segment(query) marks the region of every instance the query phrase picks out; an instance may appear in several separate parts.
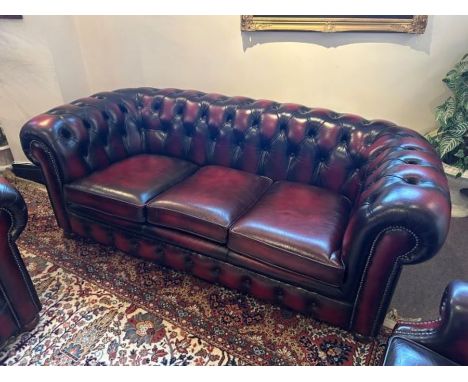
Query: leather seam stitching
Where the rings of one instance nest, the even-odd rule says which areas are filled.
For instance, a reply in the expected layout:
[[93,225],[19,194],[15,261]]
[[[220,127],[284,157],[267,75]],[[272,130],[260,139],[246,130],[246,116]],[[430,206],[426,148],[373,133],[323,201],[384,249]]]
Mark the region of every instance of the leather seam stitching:
[[[230,253],[233,253],[247,258],[248,259],[256,261],[264,265],[295,275],[304,277],[308,279],[312,279],[312,281],[323,284],[328,287],[334,288],[335,289],[339,288],[339,285],[335,285],[322,280],[317,279],[316,277],[303,274],[293,270],[289,270],[285,268],[267,261],[262,260],[251,257],[249,255],[245,254],[244,254],[230,250]],[[308,288],[304,287],[303,286],[304,289],[309,290]],[[238,265],[242,267],[244,266],[242,265]]]
[[[309,261],[313,260],[312,261],[324,266],[330,269],[335,269],[344,271],[344,269],[339,267],[332,267],[328,265],[328,264],[315,259],[315,258],[311,259],[298,253],[292,252],[288,250],[262,241],[255,238],[250,237],[238,232],[230,230],[230,233],[235,233],[233,234],[238,235],[256,242],[257,243],[271,247],[276,250],[283,251],[293,256],[296,256],[300,258]],[[336,251],[332,253],[332,254],[336,252]]]
[[[33,142],[36,142],[40,148],[44,151],[52,164],[53,169],[58,183],[60,193],[59,194],[60,200],[61,198],[62,208],[65,214],[64,215],[65,222],[68,227],[61,227],[66,231],[70,231],[70,224],[65,205],[63,181],[62,181],[58,167],[56,163],[55,159],[46,144],[38,140],[33,136],[33,138],[30,142],[29,149],[31,152],[31,146]],[[58,216],[60,212],[56,212],[56,209],[59,209],[51,195],[49,191],[49,184],[45,178],[45,173],[44,175],[44,179],[46,182],[46,187],[52,207],[55,216],[58,224],[60,225]]]
[[[313,299],[313,300],[322,298],[325,300],[344,308],[348,307],[351,308],[351,306],[341,300],[326,296],[316,291],[306,289],[302,287],[279,280],[271,278],[234,264],[232,264],[224,260],[207,255],[167,242],[162,239],[147,238],[146,240],[156,243],[156,245],[168,246],[174,248],[179,249],[189,255],[211,259],[217,266],[219,262],[223,266],[232,267],[246,273],[248,277],[259,277],[267,280],[280,287],[291,287],[299,291],[302,295],[305,294],[309,298]],[[104,227],[108,227],[114,230],[119,231],[125,235],[136,235],[133,232],[117,227],[105,223],[97,222],[86,217],[76,215],[81,224],[97,224]],[[89,237],[95,241],[98,242],[92,235],[85,235],[77,234],[78,236],[85,237]],[[185,271],[187,273],[191,273],[186,271]]]
[[415,240],[415,244],[412,249],[411,249],[404,254],[397,257],[394,262],[392,270],[388,278],[377,312],[372,323],[372,333],[375,329],[375,326],[388,293],[389,286],[394,276],[395,271],[397,270],[401,259],[405,260],[409,259],[409,255],[417,249],[419,245],[419,239],[415,233],[406,227],[398,226],[390,226],[382,229],[373,241],[367,261],[362,275],[360,284],[356,296],[350,321],[350,328],[353,327],[359,300],[366,277],[367,276],[369,267],[375,253],[375,248],[378,241],[385,233],[395,231],[404,231],[410,233]]

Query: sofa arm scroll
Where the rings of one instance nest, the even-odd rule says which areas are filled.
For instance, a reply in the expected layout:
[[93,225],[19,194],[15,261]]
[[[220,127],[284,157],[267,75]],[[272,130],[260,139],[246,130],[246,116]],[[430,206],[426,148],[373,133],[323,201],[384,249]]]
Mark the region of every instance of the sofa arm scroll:
[[364,169],[363,184],[360,195],[357,200],[344,237],[342,257],[349,270],[347,281],[349,289],[357,290],[354,306],[352,325],[359,333],[370,331],[374,335],[383,320],[402,266],[421,262],[430,258],[437,252],[444,242],[448,231],[450,218],[450,196],[446,179],[440,159],[426,140],[415,132],[402,128],[399,133],[384,134],[369,147],[368,164]]
[[41,168],[44,177],[51,202],[58,224],[67,233],[71,230],[63,194],[63,185],[86,176],[93,172],[104,168],[117,161],[139,153],[144,152],[144,135],[139,124],[139,114],[137,94],[134,90],[123,90],[113,92],[99,93],[53,109],[46,113],[34,117],[23,126],[20,133],[22,148],[29,159]]

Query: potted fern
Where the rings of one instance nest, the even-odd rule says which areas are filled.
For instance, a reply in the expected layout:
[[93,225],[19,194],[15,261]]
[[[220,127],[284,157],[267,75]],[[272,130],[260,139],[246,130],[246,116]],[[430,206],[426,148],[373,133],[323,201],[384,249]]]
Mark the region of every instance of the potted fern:
[[468,216],[468,54],[465,54],[459,63],[451,70],[447,74],[443,81],[453,93],[444,103],[436,108],[436,119],[439,124],[439,128],[428,135],[428,140],[435,148],[439,154],[443,162],[445,172],[447,175],[451,192],[452,206],[452,216],[457,217],[463,217]]

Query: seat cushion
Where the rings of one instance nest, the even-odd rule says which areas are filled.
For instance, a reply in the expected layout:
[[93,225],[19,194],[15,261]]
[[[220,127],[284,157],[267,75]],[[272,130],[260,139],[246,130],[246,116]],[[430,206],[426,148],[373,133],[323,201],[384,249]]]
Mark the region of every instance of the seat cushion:
[[455,366],[457,364],[441,355],[414,341],[397,336],[392,336],[389,341],[384,361],[384,366]]
[[80,208],[94,214],[99,213],[104,213],[135,222],[146,222],[145,205],[149,200],[190,175],[196,170],[197,166],[187,161],[164,156],[143,154],[128,158],[113,164],[101,171],[95,172],[88,176],[65,186],[65,197],[68,203],[72,203],[75,208]]
[[226,243],[228,230],[232,223],[248,209],[252,206],[271,184],[272,180],[268,178],[229,168],[217,166],[206,166],[201,168],[193,175],[150,201],[147,206],[148,219],[149,223],[181,230],[221,243]]
[[344,271],[340,256],[341,243],[348,220],[350,208],[350,203],[348,199],[331,191],[303,184],[287,182],[275,182],[253,208],[235,223],[230,229],[228,247],[233,251],[246,256],[338,286],[342,282]]

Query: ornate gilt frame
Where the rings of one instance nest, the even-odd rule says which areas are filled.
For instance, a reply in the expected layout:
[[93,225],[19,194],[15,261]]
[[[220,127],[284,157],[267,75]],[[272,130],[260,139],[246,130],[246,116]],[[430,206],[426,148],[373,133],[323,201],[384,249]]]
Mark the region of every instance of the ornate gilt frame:
[[327,32],[396,32],[420,34],[424,33],[427,23],[428,16],[418,15],[407,18],[384,18],[372,16],[359,17],[333,16],[335,17],[305,16],[265,16],[243,15],[241,18],[241,31],[304,31]]

